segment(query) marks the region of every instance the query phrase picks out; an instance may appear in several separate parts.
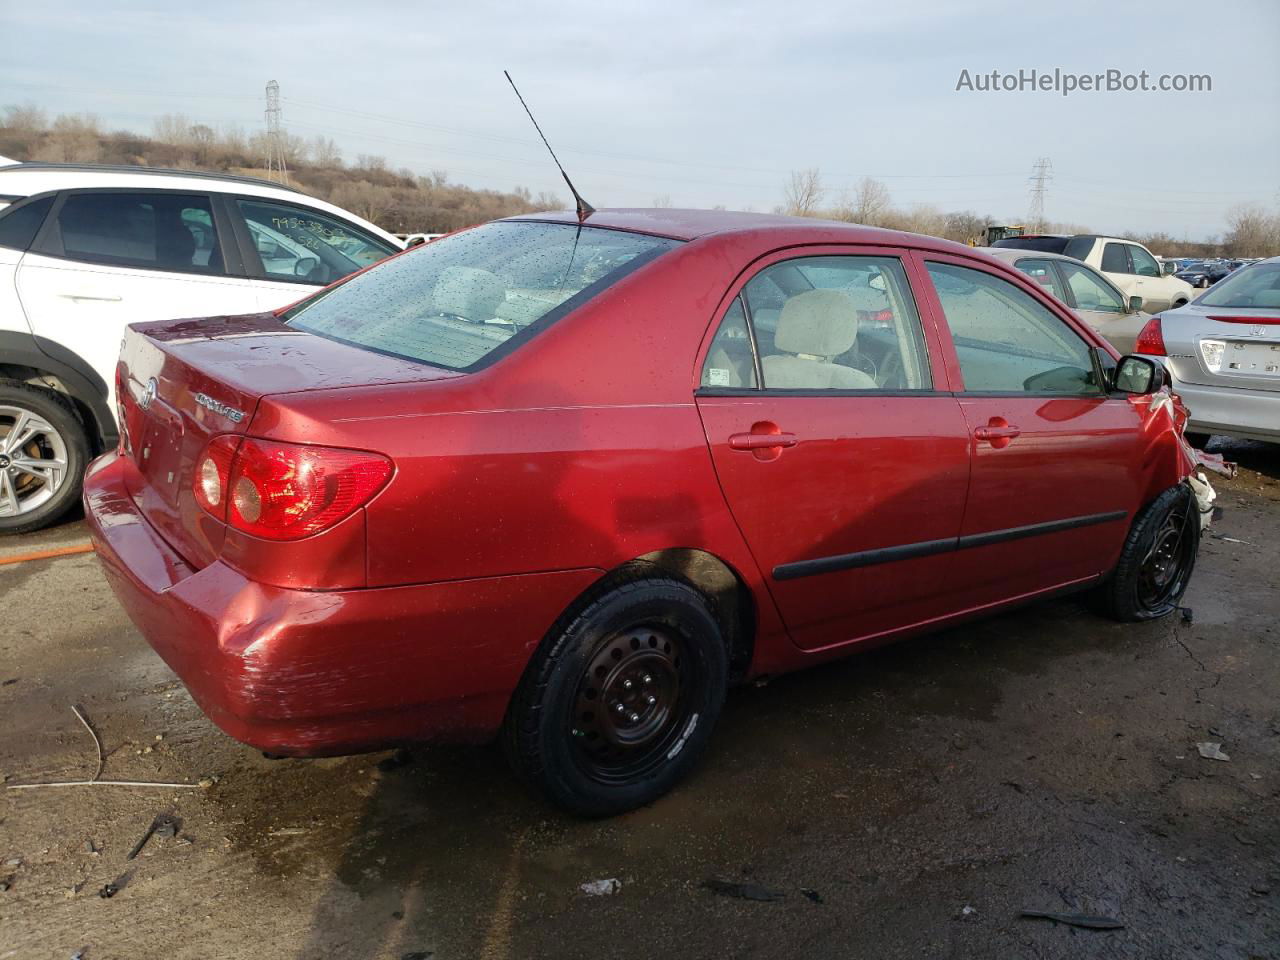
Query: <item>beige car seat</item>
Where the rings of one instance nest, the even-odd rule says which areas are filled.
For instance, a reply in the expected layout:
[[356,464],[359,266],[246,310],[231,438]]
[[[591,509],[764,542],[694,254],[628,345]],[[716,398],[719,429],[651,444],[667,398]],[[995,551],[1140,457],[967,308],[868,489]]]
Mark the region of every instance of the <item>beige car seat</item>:
[[784,303],[779,317],[774,346],[780,353],[763,357],[762,365],[766,388],[875,389],[876,383],[871,376],[860,370],[832,362],[832,358],[846,353],[856,342],[858,330],[856,308],[851,298],[842,291],[815,289],[791,297]]

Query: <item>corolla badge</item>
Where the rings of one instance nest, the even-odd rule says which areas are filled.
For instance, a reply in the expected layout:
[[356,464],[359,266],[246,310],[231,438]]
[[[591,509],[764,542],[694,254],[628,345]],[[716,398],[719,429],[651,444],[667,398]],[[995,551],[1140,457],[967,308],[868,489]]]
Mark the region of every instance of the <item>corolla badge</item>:
[[245,416],[244,412],[212,398],[203,393],[196,393],[193,398],[197,404],[223,416],[235,423],[240,423]]
[[158,390],[158,381],[154,378],[150,378],[138,400],[139,405],[143,410],[148,409],[156,398]]

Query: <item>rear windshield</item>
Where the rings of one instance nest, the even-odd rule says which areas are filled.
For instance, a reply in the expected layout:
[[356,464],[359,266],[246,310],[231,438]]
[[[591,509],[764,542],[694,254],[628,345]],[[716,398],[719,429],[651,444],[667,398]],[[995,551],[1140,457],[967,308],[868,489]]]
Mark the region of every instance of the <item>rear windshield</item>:
[[1032,250],[1040,252],[1063,253],[1068,243],[1070,238],[1064,237],[1036,236],[1025,236],[1021,237],[1011,237],[996,241],[992,246],[999,247]]
[[1266,262],[1240,268],[1221,280],[1195,301],[1199,305],[1214,307],[1231,307],[1235,308],[1258,307],[1275,309],[1280,308],[1280,262]]
[[485,364],[593,297],[635,267],[678,245],[679,241],[605,229],[539,222],[494,222],[416,248],[296,306],[285,315],[286,322],[304,330],[375,351],[462,371]]

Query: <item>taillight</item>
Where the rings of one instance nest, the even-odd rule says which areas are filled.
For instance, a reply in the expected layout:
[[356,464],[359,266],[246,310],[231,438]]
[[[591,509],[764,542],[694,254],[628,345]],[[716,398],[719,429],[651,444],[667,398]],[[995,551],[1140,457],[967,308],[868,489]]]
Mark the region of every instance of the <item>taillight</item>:
[[1161,319],[1158,315],[1152,317],[1144,326],[1139,333],[1136,340],[1134,349],[1134,353],[1161,356],[1166,356],[1167,353],[1162,333]]
[[225,520],[227,513],[227,491],[233,459],[240,441],[239,437],[231,435],[221,435],[212,439],[197,461],[193,479],[193,490],[197,503],[219,519]]
[[391,461],[377,453],[228,436],[213,439],[197,463],[193,485],[197,501],[208,511],[244,533],[270,540],[295,540],[321,532],[344,519],[370,500],[385,484],[393,471]]

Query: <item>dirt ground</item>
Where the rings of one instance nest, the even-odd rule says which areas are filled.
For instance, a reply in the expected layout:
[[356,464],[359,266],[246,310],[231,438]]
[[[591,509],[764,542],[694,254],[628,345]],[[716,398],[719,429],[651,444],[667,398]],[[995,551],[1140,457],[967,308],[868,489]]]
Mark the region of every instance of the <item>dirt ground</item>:
[[[5,785],[92,776],[94,744],[70,708],[80,704],[104,742],[107,778],[201,782],[195,790],[94,786],[0,792],[0,958],[109,960],[508,958],[545,957],[1280,958],[1280,449],[1243,444],[1217,447],[1243,464],[1239,479],[1218,483],[1225,514],[1205,542],[1186,602],[1195,618],[1123,627],[1098,618],[1076,598],[1052,602],[733,692],[704,767],[675,793],[649,808],[606,822],[580,822],[559,813],[512,782],[496,749],[420,749],[402,766],[385,754],[317,761],[269,760],[216,731],[124,617],[89,554],[0,566],[0,773]],[[0,545],[4,555],[83,541],[83,526],[75,523]],[[1114,917],[1123,928],[1091,931],[1018,916],[1023,909]],[[703,886],[710,879],[756,884],[781,895],[769,902],[731,898]],[[126,854],[158,813],[179,818],[176,837],[155,836],[131,862]],[[613,877],[622,885],[612,896],[586,896],[579,885]],[[1220,742],[1230,761],[1201,758],[1198,741]]]

